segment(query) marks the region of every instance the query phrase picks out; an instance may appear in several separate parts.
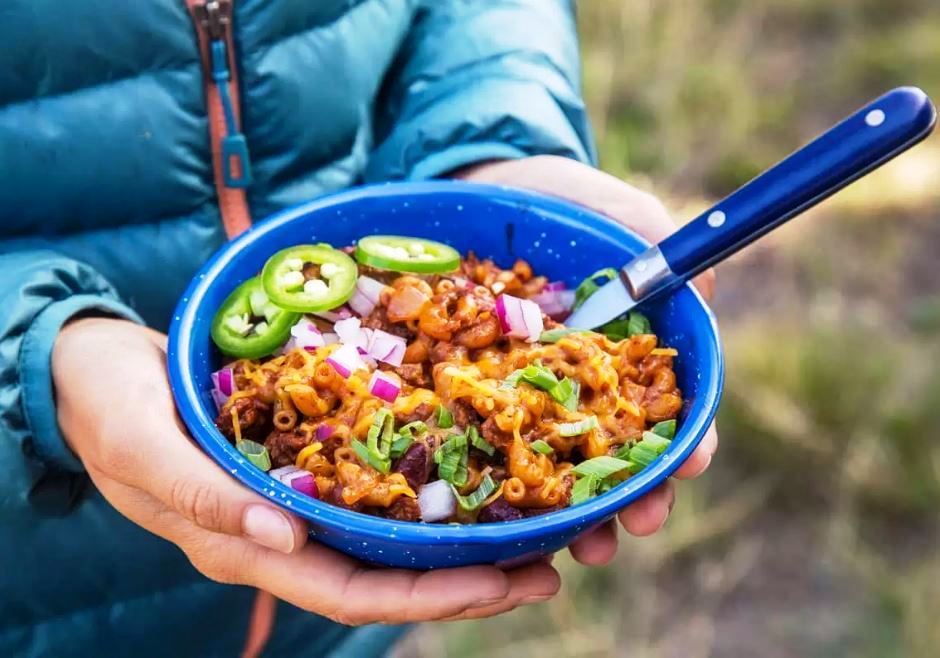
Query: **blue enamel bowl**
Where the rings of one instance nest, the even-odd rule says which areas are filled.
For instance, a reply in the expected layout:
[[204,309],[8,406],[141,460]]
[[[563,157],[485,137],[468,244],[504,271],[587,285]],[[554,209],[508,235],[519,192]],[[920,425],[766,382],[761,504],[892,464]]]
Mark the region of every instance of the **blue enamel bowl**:
[[678,349],[675,370],[685,400],[676,437],[667,451],[644,471],[607,493],[578,506],[524,520],[495,524],[457,525],[399,522],[347,511],[299,494],[247,463],[214,426],[209,374],[220,367],[220,357],[210,340],[210,324],[217,307],[238,284],[261,269],[268,256],[283,248],[300,243],[325,242],[342,247],[370,233],[401,234],[446,241],[464,254],[470,249],[507,267],[520,257],[529,261],[535,271],[573,286],[601,267],[622,265],[647,244],[627,229],[598,214],[571,203],[516,189],[443,181],[363,187],[323,197],[272,216],[221,248],[198,273],[179,302],[170,328],[168,364],[171,385],[180,415],[194,438],[217,463],[241,483],[309,522],[311,538],[368,563],[415,569],[428,569],[477,564],[518,565],[559,550],[668,478],[700,442],[716,411],[723,382],[723,362],[715,319],[698,293],[689,285],[644,309],[664,344]]

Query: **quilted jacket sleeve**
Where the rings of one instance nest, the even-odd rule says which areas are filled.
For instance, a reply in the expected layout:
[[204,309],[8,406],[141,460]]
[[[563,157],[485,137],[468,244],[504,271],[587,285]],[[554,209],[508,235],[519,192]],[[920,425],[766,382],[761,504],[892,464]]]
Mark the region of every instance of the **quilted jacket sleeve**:
[[387,79],[376,119],[377,145],[365,174],[368,181],[430,178],[481,160],[516,158],[539,154],[555,154],[593,163],[595,156],[584,104],[579,93],[579,60],[573,5],[569,0],[432,0],[419,10],[399,57]]
[[65,444],[57,425],[51,369],[52,348],[57,334],[66,321],[80,314],[102,314],[140,321],[136,313],[120,301],[112,286],[89,266],[50,251],[25,251],[0,255],[0,270],[3,274],[3,285],[0,290],[0,369],[0,439],[6,444],[1,454],[9,454],[10,443],[17,444],[30,472],[29,479],[35,482],[48,470],[82,472],[82,465]]

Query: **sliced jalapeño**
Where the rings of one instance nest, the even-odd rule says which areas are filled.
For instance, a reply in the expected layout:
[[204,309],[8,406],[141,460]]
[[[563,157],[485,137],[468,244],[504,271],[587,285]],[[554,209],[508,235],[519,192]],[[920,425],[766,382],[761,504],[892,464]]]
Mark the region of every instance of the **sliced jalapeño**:
[[358,273],[358,267],[351,257],[327,244],[293,246],[276,253],[265,263],[261,277],[263,289],[273,303],[282,308],[301,313],[311,313],[330,310],[338,307],[350,299],[355,290]]
[[458,269],[460,262],[460,254],[450,246],[434,241],[410,237],[377,235],[360,239],[355,249],[355,258],[359,263],[381,269],[410,273],[427,274],[452,272]]
[[214,342],[225,355],[241,358],[258,358],[271,354],[288,339],[291,327],[300,319],[300,314],[284,310],[273,304],[263,290],[260,277],[254,277],[237,287],[221,305],[213,320],[211,327],[211,335]]

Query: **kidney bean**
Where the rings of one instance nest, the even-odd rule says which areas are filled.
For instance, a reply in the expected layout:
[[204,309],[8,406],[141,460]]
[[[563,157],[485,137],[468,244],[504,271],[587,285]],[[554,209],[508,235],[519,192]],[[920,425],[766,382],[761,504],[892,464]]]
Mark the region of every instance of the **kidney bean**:
[[412,445],[398,461],[395,465],[394,470],[402,474],[413,489],[416,489],[427,482],[431,471],[429,455],[429,451],[426,445],[421,442],[417,442]]
[[523,518],[523,513],[517,508],[509,504],[504,498],[500,497],[482,509],[478,516],[477,521],[481,523],[485,523],[517,520]]

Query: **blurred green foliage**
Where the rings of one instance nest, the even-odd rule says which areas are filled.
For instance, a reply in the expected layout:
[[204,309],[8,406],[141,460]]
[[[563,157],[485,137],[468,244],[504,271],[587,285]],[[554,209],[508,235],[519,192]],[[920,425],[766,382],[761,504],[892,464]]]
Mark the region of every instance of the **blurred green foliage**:
[[[679,485],[679,501],[667,526],[654,537],[640,540],[623,537],[619,555],[609,567],[588,570],[559,555],[565,588],[553,602],[482,622],[422,626],[398,652],[402,656],[445,658],[496,657],[737,657],[932,658],[940,654],[940,511],[940,165],[940,138],[935,137],[885,170],[858,183],[813,213],[783,228],[719,270],[718,311],[728,363],[726,391],[719,417],[722,447],[705,477]],[[582,0],[578,5],[587,96],[604,169],[661,195],[670,207],[700,206],[729,192],[877,94],[898,85],[915,84],[940,99],[940,3],[935,0]]]

